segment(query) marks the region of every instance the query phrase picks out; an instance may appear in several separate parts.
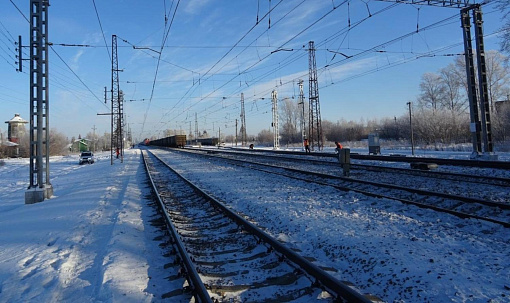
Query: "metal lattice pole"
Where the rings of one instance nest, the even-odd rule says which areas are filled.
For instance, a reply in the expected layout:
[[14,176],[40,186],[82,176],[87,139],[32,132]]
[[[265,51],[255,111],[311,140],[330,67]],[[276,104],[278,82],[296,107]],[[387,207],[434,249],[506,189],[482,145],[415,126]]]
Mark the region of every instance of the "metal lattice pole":
[[[303,80],[300,79],[298,83],[299,87],[299,92],[300,90],[298,105],[302,106],[301,107],[300,122],[301,133],[302,139],[301,137],[301,142],[303,142],[306,137],[306,127],[305,114],[305,110],[303,84]],[[304,149],[304,144],[303,146],[303,151]]]
[[309,140],[312,151],[315,145],[319,151],[323,149],[323,141],[319,97],[318,81],[316,61],[315,54],[314,42],[310,40],[309,45]]
[[473,156],[477,156],[482,152],[481,141],[481,128],[478,110],[476,82],[475,78],[474,59],[471,37],[471,20],[469,14],[469,9],[463,9],[461,12],[461,23],[463,31],[465,60],[466,64],[466,70],[468,89],[468,95],[470,110],[470,119],[471,125],[470,127],[472,135]]
[[25,195],[25,203],[30,204],[40,202],[53,196],[53,189],[50,182],[49,165],[49,96],[48,51],[48,0],[31,0],[30,4],[31,8],[30,29],[30,97],[30,167],[29,171],[30,175],[30,180],[28,189]]
[[[498,156],[493,153],[493,145],[491,125],[489,97],[487,87],[486,69],[483,38],[482,17],[481,4],[471,4],[469,0],[432,0],[428,1],[412,0],[380,0],[379,1],[404,3],[413,4],[421,4],[431,6],[452,7],[461,8],[461,22],[463,33],[465,55],[469,102],[470,106],[470,130],[472,133],[472,143],[473,147],[472,158],[476,158],[482,155],[482,139],[484,144],[483,154],[492,160],[496,160]],[[472,44],[471,39],[471,21],[468,13],[472,10],[473,12],[475,31],[476,50],[478,67],[478,88],[480,95],[478,100],[476,87]],[[480,122],[480,115],[483,120]]]
[[491,128],[490,103],[488,91],[488,85],[483,36],[483,28],[482,11],[480,5],[475,5],[473,11],[473,18],[475,30],[475,39],[477,47],[478,76],[478,80],[480,99],[480,109],[482,121],[482,125],[484,146],[484,153],[493,153],[492,126]]
[[242,146],[245,146],[247,143],[246,123],[245,114],[244,97],[244,93],[241,93],[241,116],[240,114],[241,120],[241,126],[240,130]]
[[[112,116],[111,127],[112,134],[111,135],[111,164],[113,164],[113,156],[114,150],[116,155],[122,153],[122,136],[123,138],[122,129],[122,98],[119,83],[119,71],[118,67],[117,44],[117,36],[112,34],[112,78],[111,101],[111,112]],[[123,160],[121,156],[121,161]]]
[[277,91],[273,90],[271,95],[272,97],[272,122],[274,138],[274,142],[273,149],[279,149],[279,135],[278,114],[278,110],[277,95]]

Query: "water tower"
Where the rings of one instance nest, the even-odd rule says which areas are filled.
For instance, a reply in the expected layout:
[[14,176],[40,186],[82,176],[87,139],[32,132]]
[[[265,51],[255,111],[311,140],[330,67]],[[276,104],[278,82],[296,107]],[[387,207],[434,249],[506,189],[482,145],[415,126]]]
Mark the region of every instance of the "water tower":
[[19,144],[20,137],[21,139],[25,133],[25,125],[29,122],[21,118],[19,114],[15,114],[15,116],[10,120],[4,122],[8,124],[8,141]]

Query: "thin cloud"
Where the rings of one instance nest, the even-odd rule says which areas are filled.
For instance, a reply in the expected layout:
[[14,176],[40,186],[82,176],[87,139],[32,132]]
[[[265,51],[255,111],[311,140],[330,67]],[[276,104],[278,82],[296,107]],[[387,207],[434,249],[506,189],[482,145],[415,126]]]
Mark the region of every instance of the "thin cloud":
[[184,12],[188,14],[196,15],[200,13],[205,6],[211,1],[209,0],[188,0],[186,5],[184,8]]

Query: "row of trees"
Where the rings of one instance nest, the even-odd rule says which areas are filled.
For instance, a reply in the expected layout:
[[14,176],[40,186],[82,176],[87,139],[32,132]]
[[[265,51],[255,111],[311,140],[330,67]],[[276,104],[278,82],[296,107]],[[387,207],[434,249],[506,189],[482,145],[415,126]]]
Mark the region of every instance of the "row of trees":
[[[72,152],[71,147],[75,141],[81,139],[79,135],[77,140],[74,136],[70,139],[56,129],[52,129],[49,135],[50,146],[50,156],[63,155]],[[12,156],[29,157],[29,134],[27,131],[19,140],[19,145],[16,147],[4,145],[5,144],[0,145],[0,158]],[[110,146],[111,138],[109,133],[107,133],[100,135],[93,133],[88,133],[85,138],[89,139],[89,149],[93,151],[110,150]]]

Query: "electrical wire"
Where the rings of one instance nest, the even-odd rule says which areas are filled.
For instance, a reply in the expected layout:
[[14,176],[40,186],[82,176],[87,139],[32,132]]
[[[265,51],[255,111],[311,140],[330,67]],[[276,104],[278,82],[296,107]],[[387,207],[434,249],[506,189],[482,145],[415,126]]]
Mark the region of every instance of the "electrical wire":
[[108,55],[110,59],[110,63],[112,60],[112,58],[110,53],[109,48],[106,41],[105,35],[100,18],[98,12],[97,7],[95,1],[96,0],[92,0],[94,8],[97,18],[101,31],[105,45]]
[[167,40],[175,18],[176,13],[180,3],[180,0],[179,0],[176,5],[173,15],[165,35],[164,36],[157,63],[155,74],[150,97],[145,114],[143,120],[140,135],[141,138],[142,136],[146,121],[148,112],[150,108],[154,94],[155,86],[159,69],[160,61],[161,63],[161,58],[163,51],[163,47],[166,43]]

